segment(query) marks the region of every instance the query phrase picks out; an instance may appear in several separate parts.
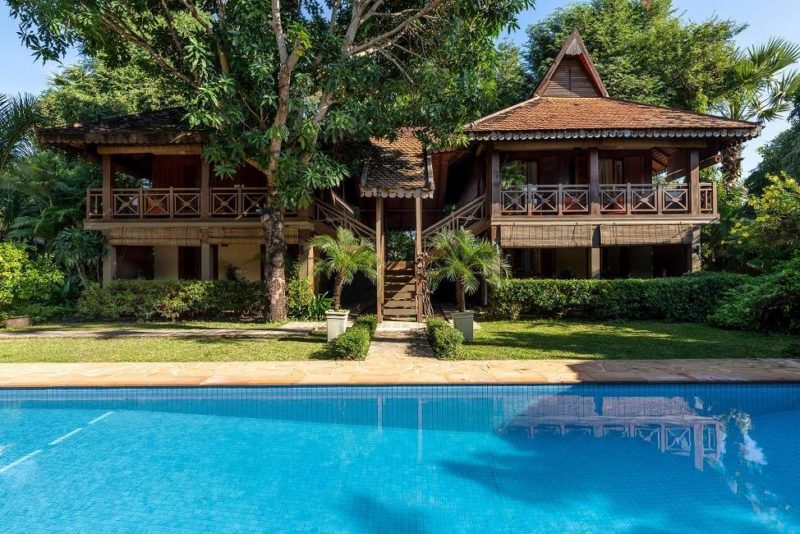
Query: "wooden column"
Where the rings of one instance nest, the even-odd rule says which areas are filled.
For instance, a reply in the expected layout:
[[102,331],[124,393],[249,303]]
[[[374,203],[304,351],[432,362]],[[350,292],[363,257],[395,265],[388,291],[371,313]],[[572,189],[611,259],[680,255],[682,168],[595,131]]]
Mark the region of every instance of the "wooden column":
[[491,156],[491,200],[492,202],[491,219],[495,219],[501,217],[502,207],[502,197],[500,179],[500,153],[492,149]]
[[314,249],[310,247],[307,247],[307,243],[311,236],[311,232],[307,230],[300,230],[298,233],[298,240],[301,248],[299,270],[299,277],[302,279],[309,279],[312,289],[315,293],[317,288],[314,264]]
[[[415,197],[415,267],[418,258],[422,255],[423,251],[422,230],[422,195]],[[417,322],[423,322],[423,298],[422,291],[415,271],[416,318]]]
[[113,179],[113,173],[111,155],[105,154],[102,157],[102,215],[103,219],[110,219],[113,215],[113,201],[112,197]]
[[599,158],[599,153],[597,149],[592,149],[589,153],[589,175],[590,185],[589,189],[590,201],[590,211],[591,215],[601,215],[601,200],[600,181]]
[[689,151],[689,184],[690,206],[690,212],[693,214],[700,214],[700,163],[699,152],[696,148]]
[[213,270],[211,245],[207,241],[203,240],[200,246],[201,275],[201,280],[213,280]]
[[589,273],[591,278],[601,278],[601,259],[600,234],[599,227],[595,227],[592,239],[592,246],[590,250],[590,258]]
[[203,160],[201,168],[201,185],[200,208],[200,212],[201,218],[205,219],[210,218],[210,205],[211,201],[210,194],[210,165],[207,161]]
[[375,222],[375,244],[377,259],[377,275],[376,314],[379,322],[383,321],[384,283],[384,267],[385,261],[383,244],[384,244],[383,230],[384,224],[384,199],[381,197],[376,197]]
[[102,287],[108,287],[114,279],[116,271],[116,264],[117,260],[116,253],[116,247],[111,245],[106,245],[106,254],[103,258],[102,267]]
[[691,243],[687,245],[687,264],[686,268],[688,272],[699,272],[702,268],[702,261],[699,253],[701,242],[701,231],[699,226],[694,226],[691,231]]

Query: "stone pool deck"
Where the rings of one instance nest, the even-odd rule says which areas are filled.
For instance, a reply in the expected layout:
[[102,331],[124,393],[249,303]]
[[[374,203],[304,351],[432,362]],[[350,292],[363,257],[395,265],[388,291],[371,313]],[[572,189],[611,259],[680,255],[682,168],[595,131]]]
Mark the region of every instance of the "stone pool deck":
[[167,363],[72,363],[0,364],[0,387],[173,386],[331,385],[362,385],[549,384],[649,382],[800,382],[800,361],[785,359],[742,360],[738,359],[693,360],[631,360],[597,361],[575,360],[496,361],[441,361],[413,356],[398,355],[379,358],[369,358],[362,362],[314,361],[291,362]]

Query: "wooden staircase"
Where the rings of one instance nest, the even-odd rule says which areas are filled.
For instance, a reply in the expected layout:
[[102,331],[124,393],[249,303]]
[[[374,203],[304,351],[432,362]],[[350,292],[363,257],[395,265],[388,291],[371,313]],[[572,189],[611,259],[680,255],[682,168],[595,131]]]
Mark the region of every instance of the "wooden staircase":
[[395,261],[386,263],[384,273],[384,292],[383,313],[384,319],[395,320],[416,321],[416,297],[414,263],[410,261]]

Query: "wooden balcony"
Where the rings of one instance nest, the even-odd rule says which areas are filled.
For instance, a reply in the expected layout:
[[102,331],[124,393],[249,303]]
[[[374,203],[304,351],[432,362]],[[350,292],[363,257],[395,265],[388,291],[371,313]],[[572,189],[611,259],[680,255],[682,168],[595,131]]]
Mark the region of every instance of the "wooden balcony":
[[[266,188],[234,186],[235,187],[209,188],[205,192],[200,188],[115,188],[110,191],[110,205],[107,211],[104,202],[103,190],[99,188],[88,189],[86,195],[86,218],[90,220],[185,219],[222,219],[231,220],[242,219],[257,220],[266,201]],[[296,216],[295,212],[286,215]]]
[[701,183],[696,199],[697,207],[692,207],[692,196],[689,186],[685,184],[600,184],[596,193],[587,185],[534,185],[511,189],[501,190],[501,216],[564,216],[591,215],[614,216],[682,214],[717,215],[716,194],[716,183]]

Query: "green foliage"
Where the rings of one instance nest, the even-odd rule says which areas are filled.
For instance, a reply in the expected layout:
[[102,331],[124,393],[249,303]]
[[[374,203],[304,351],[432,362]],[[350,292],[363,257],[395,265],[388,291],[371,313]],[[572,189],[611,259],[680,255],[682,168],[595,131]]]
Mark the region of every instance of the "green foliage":
[[779,270],[771,274],[751,279],[730,293],[711,317],[711,322],[716,325],[729,328],[767,332],[782,332],[800,335],[800,254],[795,258],[783,264]]
[[500,169],[500,181],[502,189],[509,189],[523,186],[526,182],[526,178],[522,164],[518,161],[514,161],[503,165]]
[[510,267],[499,247],[485,239],[476,237],[466,229],[461,228],[454,230],[442,230],[430,238],[430,245],[437,252],[431,255],[433,261],[429,267],[431,288],[435,289],[441,281],[448,280],[455,283],[457,304],[460,311],[465,311],[465,294],[474,294],[479,288],[481,277],[490,284],[495,284],[509,275]]
[[387,259],[394,261],[413,260],[414,258],[415,242],[414,233],[406,231],[389,231],[387,234],[386,244],[387,252]]
[[526,62],[536,82],[541,79],[558,53],[564,41],[573,29],[579,29],[611,97],[704,112],[731,89],[730,79],[735,60],[735,38],[745,27],[735,22],[714,17],[701,22],[688,22],[672,5],[672,0],[654,0],[647,2],[636,0],[592,0],[568,5],[527,29],[528,38]]
[[36,106],[36,98],[30,95],[21,95],[14,97],[10,97],[4,94],[0,94],[0,174],[9,163],[28,154],[31,148],[31,133],[34,126],[38,123],[40,118]]
[[427,338],[437,358],[444,359],[454,359],[458,354],[460,348],[464,341],[463,334],[442,318],[434,317],[426,320]]
[[41,256],[33,259],[21,245],[8,242],[0,242],[0,311],[7,311],[17,306],[32,303],[44,302],[48,299],[55,287],[63,281],[63,275],[54,267],[50,256]]
[[542,318],[584,318],[601,320],[614,319],[654,319],[684,322],[704,322],[715,309],[721,298],[747,281],[750,277],[729,273],[705,273],[674,278],[594,280],[516,279],[506,281],[492,291],[489,302],[490,312],[495,318],[516,319],[522,316]]
[[312,320],[322,320],[325,316],[325,312],[331,307],[332,299],[325,294],[321,295],[315,295],[312,289],[310,280],[306,279],[293,279],[288,282],[287,287],[288,315],[293,318],[297,319]]
[[[16,306],[9,311],[8,316],[30,316],[33,324],[51,323],[57,321],[69,321],[74,320],[76,312],[76,306],[72,303],[64,304],[42,303],[29,303]],[[1,317],[3,312],[0,312]]]
[[105,248],[103,236],[100,232],[85,230],[78,226],[62,229],[51,243],[50,249],[57,264],[61,266],[69,273],[75,273],[83,288],[87,287],[91,280],[99,279],[99,272],[102,260],[105,255]]
[[732,253],[738,255],[740,262],[756,272],[769,272],[794,256],[800,248],[800,184],[796,179],[783,175],[768,177],[768,185],[761,196],[751,197],[748,204],[753,213],[753,217],[741,217],[731,231],[731,239],[734,243]]
[[748,192],[753,195],[761,195],[769,183],[769,177],[783,173],[792,176],[800,177],[800,122],[796,122],[788,129],[782,132],[769,142],[758,149],[762,159],[757,166],[745,181]]
[[78,301],[78,315],[85,320],[115,321],[124,320],[146,321],[155,320],[220,319],[227,318],[250,319],[261,319],[267,306],[265,283],[222,280],[212,281],[161,281],[139,280],[116,280],[107,289],[94,285],[85,290]]
[[354,322],[354,326],[365,325],[369,328],[371,336],[374,335],[378,325],[378,319],[376,315],[369,314],[359,316]]
[[371,241],[364,239],[358,238],[348,229],[339,226],[335,237],[324,235],[317,235],[309,241],[308,246],[318,250],[322,256],[316,264],[316,269],[321,273],[334,278],[333,310],[340,310],[341,296],[343,287],[352,282],[356,274],[362,273],[372,280],[377,277],[375,248]]
[[114,64],[101,54],[94,57],[86,57],[76,64],[65,67],[51,78],[48,88],[40,98],[39,105],[45,126],[58,126],[89,122],[108,117],[126,115],[182,105],[183,101],[175,86],[162,76],[142,68],[145,57],[122,64]]
[[368,353],[371,337],[371,333],[370,324],[365,323],[355,324],[334,340],[328,343],[326,353],[330,358],[344,360],[364,360]]

